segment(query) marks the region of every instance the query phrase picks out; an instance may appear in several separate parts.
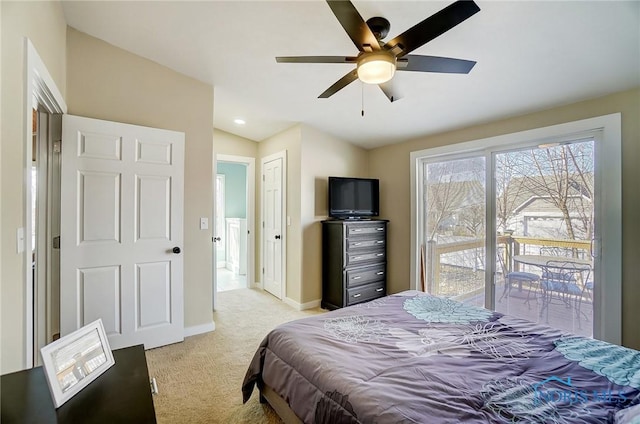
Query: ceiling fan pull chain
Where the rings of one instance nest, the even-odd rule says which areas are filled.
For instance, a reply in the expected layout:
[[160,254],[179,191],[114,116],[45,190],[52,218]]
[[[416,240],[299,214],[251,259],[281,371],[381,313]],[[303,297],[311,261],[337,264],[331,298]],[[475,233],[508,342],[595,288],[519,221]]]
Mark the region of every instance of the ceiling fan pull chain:
[[361,116],[364,117],[364,83],[361,82]]

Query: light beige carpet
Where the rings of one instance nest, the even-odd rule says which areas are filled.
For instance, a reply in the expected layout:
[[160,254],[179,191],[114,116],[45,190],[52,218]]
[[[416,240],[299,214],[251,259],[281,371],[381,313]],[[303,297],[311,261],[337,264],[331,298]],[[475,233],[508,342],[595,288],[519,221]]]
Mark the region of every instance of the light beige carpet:
[[269,331],[281,323],[320,313],[321,309],[297,311],[264,291],[252,289],[241,289],[218,293],[218,310],[213,313],[216,328],[214,332],[186,338],[184,342],[146,351],[146,355],[150,376],[157,379],[159,393],[153,396],[157,419],[159,424],[180,423],[260,423],[269,424],[282,422],[268,405],[259,403],[256,391],[248,403],[242,405],[241,384],[248,366],[259,344]]

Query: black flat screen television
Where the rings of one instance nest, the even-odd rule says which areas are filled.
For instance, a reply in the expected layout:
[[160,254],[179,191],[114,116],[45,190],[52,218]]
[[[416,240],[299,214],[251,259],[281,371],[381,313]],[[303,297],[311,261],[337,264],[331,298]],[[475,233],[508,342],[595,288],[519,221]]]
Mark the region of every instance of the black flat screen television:
[[333,218],[342,219],[358,219],[379,216],[379,180],[366,178],[328,177],[328,215]]

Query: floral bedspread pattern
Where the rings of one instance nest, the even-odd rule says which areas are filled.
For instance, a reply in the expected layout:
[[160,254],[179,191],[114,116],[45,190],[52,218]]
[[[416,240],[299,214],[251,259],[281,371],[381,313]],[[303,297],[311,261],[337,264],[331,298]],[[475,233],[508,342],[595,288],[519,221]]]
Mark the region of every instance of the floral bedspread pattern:
[[496,423],[613,423],[616,412],[640,403],[640,352],[599,341],[571,335],[551,328],[494,312],[414,291],[408,291],[369,302],[281,325],[275,329],[263,340],[248,369],[242,388],[244,401],[248,400],[256,384],[261,388],[266,384],[287,401],[293,411],[305,423],[455,423],[461,422]]

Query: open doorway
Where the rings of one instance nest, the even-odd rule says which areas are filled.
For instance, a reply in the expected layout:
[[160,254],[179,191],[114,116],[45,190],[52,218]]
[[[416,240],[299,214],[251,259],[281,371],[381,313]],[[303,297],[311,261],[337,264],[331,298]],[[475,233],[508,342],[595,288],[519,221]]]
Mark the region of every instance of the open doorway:
[[24,211],[24,227],[18,229],[18,240],[17,253],[23,255],[25,300],[24,307],[24,364],[27,369],[39,364],[39,348],[53,340],[59,332],[56,290],[59,286],[58,253],[54,246],[54,237],[59,235],[57,225],[59,216],[54,213],[59,210],[59,191],[54,190],[54,182],[59,180],[59,157],[55,143],[60,140],[61,128],[61,117],[67,110],[63,97],[30,40],[25,39],[26,60],[25,77],[25,113],[27,128],[24,141],[24,165],[26,170],[23,187]]
[[31,247],[31,273],[34,302],[33,317],[34,327],[33,331],[34,365],[41,365],[39,349],[58,338],[60,334],[59,283],[60,252],[59,247],[60,221],[60,177],[61,163],[60,159],[61,115],[48,113],[42,105],[38,105],[38,109],[33,109],[31,169],[31,199],[30,203],[31,227],[30,235]]
[[253,283],[253,253],[254,239],[253,235],[254,197],[254,175],[255,158],[225,155],[216,155],[215,212],[213,237],[214,245],[214,309],[217,292],[251,287]]

